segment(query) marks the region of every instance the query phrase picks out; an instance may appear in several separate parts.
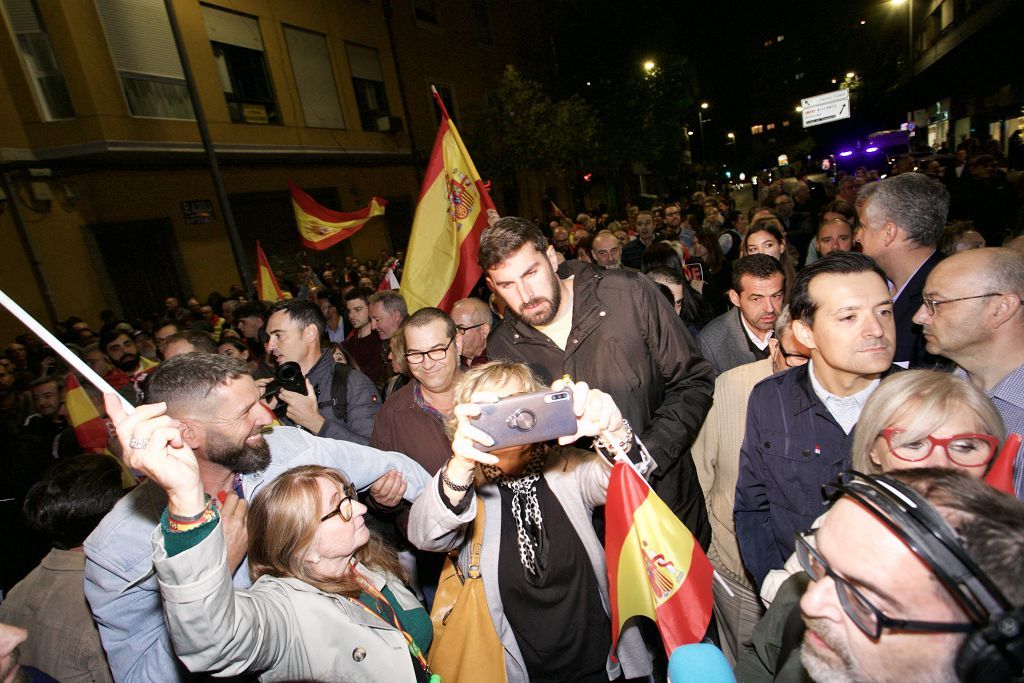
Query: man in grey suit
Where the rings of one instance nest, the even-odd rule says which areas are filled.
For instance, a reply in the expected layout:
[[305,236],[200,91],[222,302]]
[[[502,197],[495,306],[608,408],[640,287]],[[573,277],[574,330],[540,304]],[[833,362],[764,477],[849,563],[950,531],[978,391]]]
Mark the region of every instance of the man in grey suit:
[[728,293],[731,302],[735,308],[709,322],[700,333],[698,343],[701,353],[708,359],[719,374],[740,365],[765,359],[769,356],[768,342],[772,335],[776,319],[783,305],[785,286],[785,277],[782,265],[772,256],[765,254],[754,254],[740,259],[734,264],[732,274],[732,288]]

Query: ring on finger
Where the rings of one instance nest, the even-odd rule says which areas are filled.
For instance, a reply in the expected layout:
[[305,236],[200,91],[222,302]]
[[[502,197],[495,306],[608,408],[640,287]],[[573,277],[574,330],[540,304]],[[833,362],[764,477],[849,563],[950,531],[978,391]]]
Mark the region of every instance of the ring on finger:
[[129,444],[130,448],[135,449],[145,449],[148,445],[150,439],[140,438],[133,435],[130,437]]

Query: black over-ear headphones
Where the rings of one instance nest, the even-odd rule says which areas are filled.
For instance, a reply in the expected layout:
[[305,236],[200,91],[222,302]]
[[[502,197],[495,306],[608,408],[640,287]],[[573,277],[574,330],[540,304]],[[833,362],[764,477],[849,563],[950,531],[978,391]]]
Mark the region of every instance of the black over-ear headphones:
[[904,541],[912,551],[926,563],[933,573],[959,602],[977,628],[967,636],[956,657],[955,666],[959,679],[966,683],[995,683],[1024,680],[1024,607],[1015,608],[981,568],[969,557],[950,526],[932,505],[909,486],[884,475],[870,476],[851,471],[837,489],[859,502]]

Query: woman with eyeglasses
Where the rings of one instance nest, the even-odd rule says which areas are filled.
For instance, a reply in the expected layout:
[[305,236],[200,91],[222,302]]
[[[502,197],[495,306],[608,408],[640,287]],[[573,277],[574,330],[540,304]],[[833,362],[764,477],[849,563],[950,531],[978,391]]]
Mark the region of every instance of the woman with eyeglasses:
[[[504,647],[508,683],[535,681],[572,681],[594,683],[647,676],[651,671],[650,659],[636,623],[631,623],[623,630],[616,651],[612,652],[605,554],[592,526],[592,510],[605,503],[611,463],[597,453],[551,442],[484,451],[494,441],[473,424],[483,405],[507,396],[541,390],[543,386],[524,363],[495,361],[467,370],[455,390],[452,456],[412,507],[408,529],[409,540],[423,550],[443,552],[459,550],[459,566],[467,573],[473,524],[482,508],[484,523],[480,565],[491,621],[480,628],[493,628]],[[611,397],[582,383],[566,385],[559,380],[552,388],[572,391],[577,433],[559,439],[560,444],[570,444],[584,436],[601,436],[606,448],[619,445],[633,457],[640,449]]]
[[[944,468],[957,470],[980,479],[988,470],[1005,435],[1004,424],[998,411],[982,391],[967,381],[950,374],[926,370],[912,370],[893,374],[885,379],[867,401],[855,428],[850,469],[870,475],[921,468]],[[761,598],[770,608],[755,628],[749,645],[740,656],[735,672],[738,680],[753,682],[796,679],[786,678],[799,658],[791,657],[781,671],[768,670],[767,662],[782,648],[787,618],[799,600],[809,577],[823,577],[824,571],[814,546],[814,529],[798,534],[795,551],[782,570],[771,571],[762,585]],[[841,586],[854,610],[848,587]],[[823,514],[812,526],[817,529],[824,519]]]
[[[850,469],[868,474],[929,467],[940,467],[960,470],[975,478],[984,476],[1006,434],[1002,418],[995,407],[982,391],[969,382],[951,374],[927,370],[912,370],[893,374],[883,380],[866,403],[854,431]],[[768,605],[772,602],[779,587],[800,566],[794,554],[787,562],[785,569],[771,571],[761,586],[761,599]],[[813,526],[819,526],[822,518],[818,518]]]
[[396,553],[368,530],[363,518],[366,511],[346,477],[336,469],[313,465],[292,468],[269,483],[252,499],[246,520],[249,572],[254,582],[250,589],[233,589],[230,570],[225,561],[223,531],[217,507],[204,495],[197,462],[190,449],[176,446],[177,428],[154,430],[144,453],[134,464],[166,491],[169,501],[154,537],[154,561],[175,653],[191,671],[230,676],[253,675],[262,680],[347,680],[425,683],[431,678],[425,657],[434,633],[427,613],[406,586]]

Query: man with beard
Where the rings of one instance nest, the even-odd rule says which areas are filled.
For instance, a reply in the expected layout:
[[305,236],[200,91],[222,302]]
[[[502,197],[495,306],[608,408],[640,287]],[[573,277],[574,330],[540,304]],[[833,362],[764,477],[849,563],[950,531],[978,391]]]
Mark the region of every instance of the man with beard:
[[[188,354],[166,361],[152,375],[149,384],[149,404],[136,409],[142,419],[162,417],[164,427],[176,429],[195,454],[206,493],[220,502],[220,513],[227,543],[226,561],[233,572],[233,585],[244,588],[251,585],[247,567],[246,503],[266,485],[291,467],[315,464],[342,469],[357,489],[368,492],[380,504],[393,507],[404,496],[412,502],[430,480],[421,467],[401,454],[380,451],[344,441],[318,438],[292,427],[269,428],[273,417],[260,401],[260,392],[241,361],[220,355]],[[186,681],[190,676],[174,655],[163,617],[160,589],[152,567],[150,537],[167,502],[162,489],[146,481],[121,500],[86,540],[85,589],[115,681],[161,682]],[[107,410],[115,424],[126,417],[118,401],[107,396]],[[145,448],[146,435],[135,435],[126,447]]]
[[99,347],[107,356],[115,367],[127,374],[135,388],[141,395],[143,384],[150,371],[159,364],[141,356],[138,352],[136,345],[129,334],[116,328],[100,336]]
[[836,252],[803,268],[794,281],[790,306],[793,333],[797,341],[810,350],[810,363],[764,380],[753,389],[748,402],[745,435],[741,449],[734,512],[736,534],[743,562],[759,588],[770,570],[781,568],[794,549],[794,532],[807,528],[826,510],[820,488],[848,469],[854,428],[866,401],[884,376],[897,367],[892,365],[895,343],[893,304],[884,275],[871,259],[856,252]]
[[[700,355],[671,303],[642,274],[621,269],[605,270],[575,260],[558,266],[555,252],[537,227],[522,218],[504,217],[487,228],[482,235],[477,260],[487,276],[488,286],[507,304],[507,314],[490,335],[487,348],[491,359],[510,359],[528,363],[546,385],[565,374],[610,394],[659,466],[650,479],[655,490],[706,549],[711,537],[707,514],[689,449],[711,404],[714,370]],[[638,222],[652,219],[649,212],[641,213]]]
[[[797,556],[804,571],[789,578],[755,630],[735,670],[736,679],[745,683],[813,681],[820,683],[946,683],[1019,680],[1021,669],[1020,607],[1024,601],[1024,580],[1019,559],[1024,551],[1024,505],[963,472],[951,469],[926,468],[892,472],[883,477],[856,476],[838,488],[841,494],[818,529],[799,533]],[[971,667],[965,654],[966,638],[976,639],[974,660],[981,666]]]
[[373,290],[354,288],[343,296],[351,331],[341,346],[351,353],[362,370],[375,384],[379,390],[387,379],[384,364],[383,342],[378,334],[370,325],[369,298],[374,294]]

